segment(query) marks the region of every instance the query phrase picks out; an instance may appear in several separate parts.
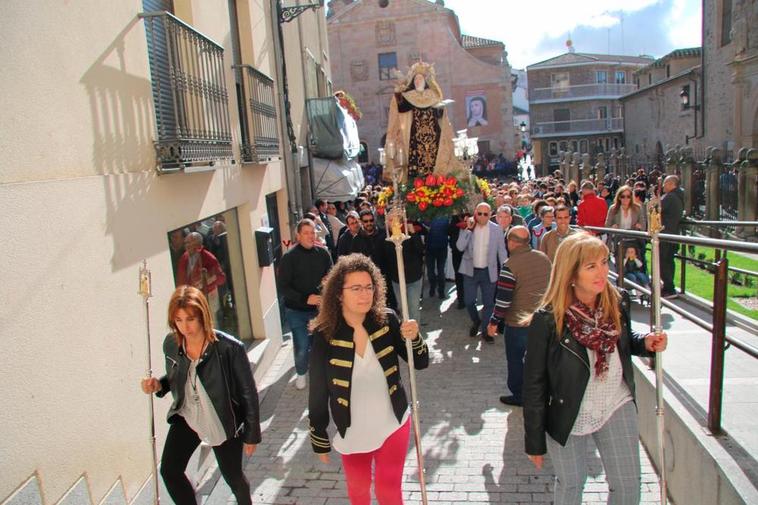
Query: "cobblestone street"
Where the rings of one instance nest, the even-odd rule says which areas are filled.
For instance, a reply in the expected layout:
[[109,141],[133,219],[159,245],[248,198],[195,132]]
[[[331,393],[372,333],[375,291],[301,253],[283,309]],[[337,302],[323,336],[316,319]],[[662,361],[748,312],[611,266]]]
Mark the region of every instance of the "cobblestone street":
[[[479,504],[492,503],[528,504],[552,502],[552,468],[548,458],[543,471],[536,471],[523,452],[523,425],[521,408],[502,405],[497,398],[506,392],[504,346],[502,336],[493,345],[468,336],[469,323],[465,310],[456,310],[454,296],[445,300],[424,298],[421,322],[433,357],[429,368],[417,374],[420,401],[420,415],[429,501],[435,505],[467,503]],[[307,392],[294,389],[292,351],[287,340],[269,373],[259,386],[264,396],[262,403],[263,441],[246,466],[256,504],[287,504],[332,505],[349,504],[338,455],[333,452],[329,466],[320,463],[312,452],[308,435]],[[607,490],[598,455],[594,453],[584,497],[584,503],[606,503]],[[415,447],[411,439],[403,489],[407,504],[421,504],[416,469]],[[642,504],[659,503],[657,478],[641,445],[642,467]],[[204,500],[204,504],[223,504],[232,499],[230,489],[220,478],[214,489]]]

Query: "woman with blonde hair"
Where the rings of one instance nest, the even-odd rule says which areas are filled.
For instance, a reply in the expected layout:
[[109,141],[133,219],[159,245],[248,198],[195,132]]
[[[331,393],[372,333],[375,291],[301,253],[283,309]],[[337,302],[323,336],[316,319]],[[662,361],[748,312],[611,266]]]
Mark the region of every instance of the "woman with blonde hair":
[[[309,402],[310,436],[313,450],[325,464],[332,446],[341,454],[350,502],[354,505],[369,505],[371,501],[370,490],[373,479],[377,501],[381,505],[399,505],[403,503],[401,486],[410,433],[410,410],[399,372],[399,357],[407,361],[405,339],[411,339],[415,369],[428,367],[428,349],[420,335],[417,322],[413,320],[400,322],[394,312],[385,308],[385,284],[382,274],[369,258],[361,254],[350,254],[339,258],[324,282],[323,296],[318,315],[311,323],[314,336],[310,366],[311,374]],[[327,431],[331,418],[338,431],[331,443]]]
[[613,203],[608,210],[605,226],[627,230],[633,230],[644,231],[646,228],[646,217],[643,209],[634,199],[633,189],[629,186],[625,185],[619,188],[616,192]]
[[161,459],[161,474],[171,497],[176,504],[197,504],[194,488],[184,473],[191,456],[201,441],[213,447],[220,471],[239,504],[252,504],[249,483],[242,469],[242,452],[251,457],[261,439],[258,396],[245,348],[241,342],[214,328],[208,303],[201,290],[183,284],[175,290],[169,302],[168,324],[172,331],[166,337],[163,344],[167,374],[159,379],[153,377],[142,380],[141,385],[143,392],[161,397],[171,391],[173,401],[167,415],[170,426]]
[[658,336],[652,333],[643,336],[631,331],[628,294],[619,292],[608,280],[608,249],[599,239],[586,233],[577,233],[566,238],[557,249],[549,286],[539,311],[535,313],[530,326],[525,363],[523,392],[526,453],[538,469],[542,467],[544,454],[549,453],[556,472],[554,497],[556,505],[580,504],[586,479],[590,439],[594,440],[601,457],[609,485],[608,504],[638,504],[640,499],[639,436],[631,355],[648,356],[666,349],[667,337],[665,333]]

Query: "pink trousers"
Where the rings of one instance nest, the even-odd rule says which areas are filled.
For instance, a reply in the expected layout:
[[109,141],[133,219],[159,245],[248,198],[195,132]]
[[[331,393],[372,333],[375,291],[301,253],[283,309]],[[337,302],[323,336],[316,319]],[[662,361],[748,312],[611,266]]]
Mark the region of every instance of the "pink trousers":
[[385,441],[379,449],[370,452],[342,455],[343,468],[345,474],[349,498],[352,505],[370,505],[371,499],[370,491],[372,480],[372,462],[375,467],[374,484],[377,501],[381,505],[403,505],[401,485],[405,460],[409,444],[410,418]]

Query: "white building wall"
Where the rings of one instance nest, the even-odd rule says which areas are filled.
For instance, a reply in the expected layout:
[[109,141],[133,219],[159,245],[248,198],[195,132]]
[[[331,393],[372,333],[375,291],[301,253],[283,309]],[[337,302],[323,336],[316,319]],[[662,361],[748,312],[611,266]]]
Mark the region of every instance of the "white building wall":
[[[5,156],[0,176],[0,226],[3,231],[5,264],[0,301],[0,336],[5,352],[0,377],[4,392],[0,400],[0,504],[34,474],[42,503],[56,503],[83,475],[89,500],[98,504],[120,478],[128,501],[132,501],[151,474],[147,397],[139,390],[139,379],[145,374],[147,349],[144,310],[137,288],[139,265],[144,258],[152,271],[153,291],[151,320],[153,368],[157,375],[164,372],[161,344],[167,329],[165,310],[174,286],[166,233],[180,226],[237,207],[246,283],[254,337],[282,340],[273,268],[259,268],[253,233],[262,223],[266,212],[265,196],[277,192],[280,208],[285,206],[283,165],[229,165],[210,172],[159,176],[155,173],[154,121],[144,22],[137,17],[142,1],[102,2],[31,2],[15,0],[6,2],[0,28],[3,37],[2,67],[6,78],[0,101],[0,145]],[[175,0],[176,14],[224,46],[230,120],[238,153],[239,133],[233,82],[227,0]],[[247,61],[273,77],[273,57],[257,53],[271,50],[270,44],[253,47],[248,36],[246,53],[255,57]],[[244,26],[270,25],[267,5],[240,0],[248,14]],[[167,428],[165,417],[169,399],[155,401],[160,455]]]

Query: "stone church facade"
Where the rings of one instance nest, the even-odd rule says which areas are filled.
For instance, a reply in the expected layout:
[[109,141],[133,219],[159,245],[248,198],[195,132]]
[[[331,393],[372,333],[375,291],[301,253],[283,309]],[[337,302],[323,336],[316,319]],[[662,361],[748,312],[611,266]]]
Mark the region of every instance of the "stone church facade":
[[[438,83],[445,97],[455,101],[447,107],[454,132],[467,128],[469,137],[479,137],[481,152],[502,153],[509,158],[514,157],[517,140],[513,121],[511,70],[503,43],[462,34],[457,17],[453,11],[444,7],[444,1],[412,0],[390,0],[385,8],[380,6],[383,2],[364,0],[330,0],[327,23],[334,90],[343,89],[352,95],[364,115],[358,123],[361,140],[365,145],[367,155],[362,161],[377,161],[377,148],[381,147],[386,130],[389,107],[396,80],[395,69],[405,73],[412,64],[420,60],[434,64]],[[473,118],[470,111],[478,112],[482,107],[484,121]]]

